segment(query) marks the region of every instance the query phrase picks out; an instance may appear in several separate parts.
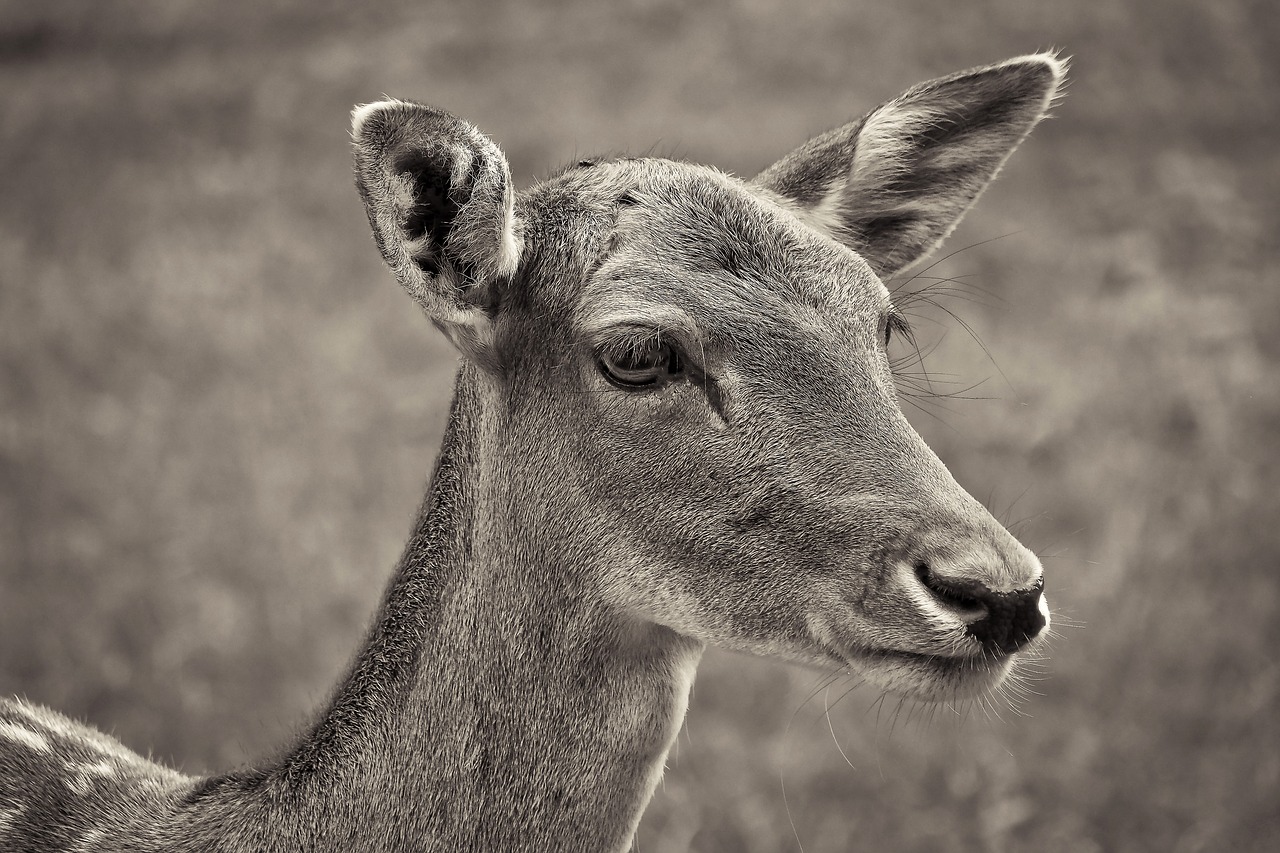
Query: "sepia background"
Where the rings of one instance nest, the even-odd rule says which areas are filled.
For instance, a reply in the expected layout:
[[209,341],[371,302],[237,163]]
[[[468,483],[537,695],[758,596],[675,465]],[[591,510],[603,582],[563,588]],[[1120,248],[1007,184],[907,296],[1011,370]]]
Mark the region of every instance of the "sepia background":
[[296,731],[346,667],[407,535],[441,432],[455,356],[381,266],[351,180],[347,111],[384,93],[439,104],[473,121],[502,145],[521,186],[588,152],[655,151],[751,175],[817,132],[852,118],[924,78],[1052,46],[1073,57],[1070,91],[951,240],[937,272],[963,286],[915,323],[932,371],[967,398],[924,401],[907,413],[961,481],[1043,554],[1058,626],[1034,695],[995,716],[973,707],[965,717],[898,704],[867,688],[817,692],[817,673],[710,651],[676,753],[638,835],[639,851],[1214,851],[1264,849],[1280,832],[1280,686],[1277,557],[1280,553],[1280,23],[1271,0],[1138,0],[1112,3],[912,0],[553,2],[73,2],[0,0],[0,691],[57,707],[192,773],[250,762]]

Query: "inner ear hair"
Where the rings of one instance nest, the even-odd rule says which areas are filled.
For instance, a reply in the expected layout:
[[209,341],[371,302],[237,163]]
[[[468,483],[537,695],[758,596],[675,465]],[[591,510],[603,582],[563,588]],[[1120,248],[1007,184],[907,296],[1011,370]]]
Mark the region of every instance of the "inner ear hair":
[[491,343],[490,317],[499,301],[499,290],[517,270],[522,247],[508,165],[499,148],[472,125],[441,110],[406,101],[385,101],[358,108],[353,114],[356,182],[381,254],[406,291],[465,354],[482,362],[491,359],[480,351]]

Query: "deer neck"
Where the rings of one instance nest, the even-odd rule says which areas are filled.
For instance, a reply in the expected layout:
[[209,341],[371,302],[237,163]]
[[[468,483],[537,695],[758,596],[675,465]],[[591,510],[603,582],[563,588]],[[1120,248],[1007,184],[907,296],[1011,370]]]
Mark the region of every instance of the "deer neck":
[[500,446],[490,434],[473,368],[463,367],[439,461],[414,532],[364,647],[325,715],[275,773],[276,782],[297,795],[292,802],[320,804],[307,818],[322,837],[368,838],[378,849],[505,850],[626,850],[684,716],[701,644],[658,626],[629,618],[608,608],[583,572],[545,533],[539,535],[539,507],[521,506],[523,495],[480,450]]

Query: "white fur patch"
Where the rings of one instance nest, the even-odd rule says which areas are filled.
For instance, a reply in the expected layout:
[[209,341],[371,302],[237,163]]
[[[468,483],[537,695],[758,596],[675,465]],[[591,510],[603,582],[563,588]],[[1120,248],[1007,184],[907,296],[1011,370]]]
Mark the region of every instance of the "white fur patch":
[[352,126],[351,131],[353,137],[359,137],[363,126],[373,114],[382,110],[399,106],[405,106],[405,102],[394,99],[388,99],[354,107],[351,113]]
[[10,722],[0,722],[0,737],[25,746],[35,751],[48,754],[51,750],[49,742],[44,736],[37,732]]
[[852,183],[862,187],[879,187],[891,182],[895,177],[909,170],[913,151],[912,138],[925,130],[938,120],[940,114],[937,110],[914,104],[907,105],[895,101],[885,105],[868,116],[858,136],[852,169]]
[[15,823],[25,810],[21,805],[14,804],[14,808],[0,808],[0,837],[11,831]]
[[31,719],[38,721],[43,721],[43,718],[47,712],[40,706],[35,705],[19,697],[15,697],[9,704],[10,708],[19,712]]
[[22,713],[40,729],[56,738],[74,742],[110,757],[132,759],[137,757],[119,742],[96,730],[82,726],[60,714],[43,707],[30,703],[18,698],[8,706]]
[[816,204],[807,208],[800,208],[797,215],[809,225],[838,241],[844,230],[842,220],[841,201],[847,185],[847,179],[838,181],[830,186],[826,195]]
[[91,790],[93,778],[113,778],[116,774],[115,769],[109,764],[100,761],[90,764],[70,763],[65,766],[65,770],[71,775],[63,783],[74,792],[81,795],[87,795]]
[[91,829],[84,834],[81,838],[74,849],[78,853],[87,853],[99,849],[99,843],[103,840],[104,834],[102,830],[96,829]]
[[508,186],[506,190],[503,218],[503,232],[499,255],[497,270],[498,277],[511,278],[516,272],[523,249],[523,241],[516,231],[516,220],[514,214],[514,194],[510,188],[508,178]]
[[1000,63],[996,63],[995,67],[1001,67],[1011,65],[1034,63],[1039,63],[1049,66],[1053,75],[1056,84],[1060,84],[1067,74],[1071,58],[1060,58],[1055,52],[1042,52],[1014,57]]
[[79,733],[70,721],[50,713],[41,713],[42,709],[35,707],[23,709],[29,718],[47,732],[59,738],[79,740]]

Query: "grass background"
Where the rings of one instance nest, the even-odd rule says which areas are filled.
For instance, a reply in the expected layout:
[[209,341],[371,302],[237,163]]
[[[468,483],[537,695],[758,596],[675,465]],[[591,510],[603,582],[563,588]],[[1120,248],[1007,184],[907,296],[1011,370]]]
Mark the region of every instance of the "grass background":
[[1063,627],[1036,696],[1002,719],[896,716],[867,689],[810,697],[816,674],[711,652],[700,672],[686,732],[637,838],[640,851],[1206,851],[1263,849],[1280,831],[1280,619],[1278,615],[1280,370],[1280,23],[1269,0],[1138,0],[1110,3],[780,1],[387,3],[1,0],[0,28],[0,689],[60,708],[193,773],[249,761],[294,731],[346,666],[405,538],[442,428],[454,356],[381,267],[350,181],[347,110],[384,93],[430,101],[469,118],[502,144],[522,185],[581,153],[653,149],[750,175],[804,140],[927,77],[1053,45],[1075,56],[1069,98],[1023,149],[948,245],[961,252],[938,268],[991,294],[950,306],[979,333],[997,366],[944,313],[920,325],[933,369],[979,385],[977,399],[910,416],[966,486],[1011,520],[1047,560],[1049,593]]

